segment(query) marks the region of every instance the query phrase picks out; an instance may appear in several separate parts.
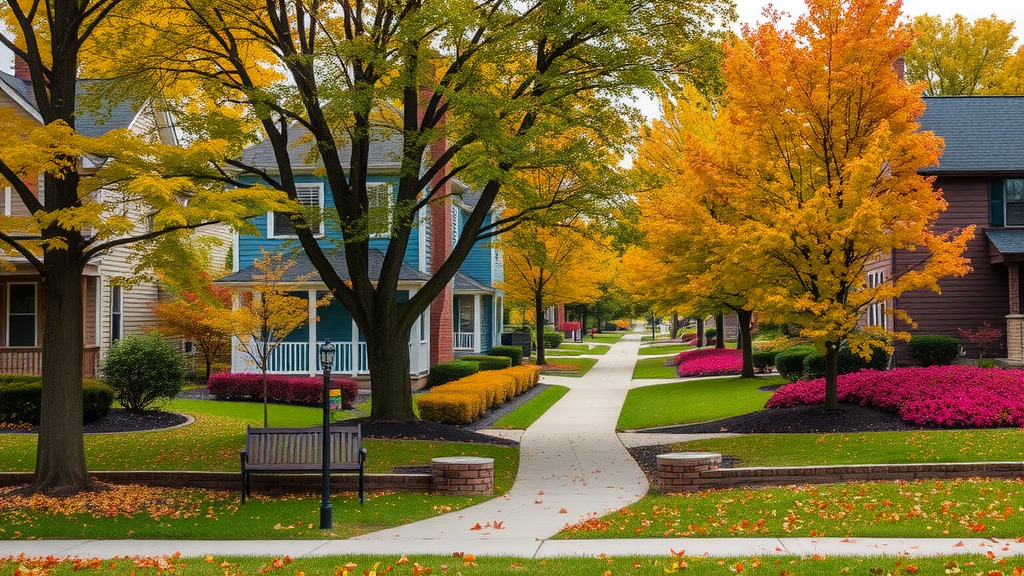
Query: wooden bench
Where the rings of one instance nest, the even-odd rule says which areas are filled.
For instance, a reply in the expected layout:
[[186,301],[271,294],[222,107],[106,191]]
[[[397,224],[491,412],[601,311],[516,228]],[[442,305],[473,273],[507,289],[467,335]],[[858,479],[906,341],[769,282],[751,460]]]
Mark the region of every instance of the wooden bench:
[[[253,473],[274,474],[322,472],[322,427],[296,428],[266,428],[249,426],[247,430],[245,449],[240,451],[242,482],[241,503],[245,503],[250,491],[249,475]],[[359,425],[351,426],[330,426],[330,471],[357,471],[359,476],[359,496],[361,505],[364,500],[364,464],[366,457],[366,449],[361,447],[361,429]]]

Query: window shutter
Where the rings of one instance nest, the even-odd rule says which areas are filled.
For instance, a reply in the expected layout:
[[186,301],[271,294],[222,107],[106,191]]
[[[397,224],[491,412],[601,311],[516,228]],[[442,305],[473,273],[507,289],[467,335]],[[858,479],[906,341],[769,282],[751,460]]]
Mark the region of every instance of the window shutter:
[[990,182],[989,198],[990,202],[990,226],[1005,226],[1004,199],[1003,180],[999,179],[992,179]]

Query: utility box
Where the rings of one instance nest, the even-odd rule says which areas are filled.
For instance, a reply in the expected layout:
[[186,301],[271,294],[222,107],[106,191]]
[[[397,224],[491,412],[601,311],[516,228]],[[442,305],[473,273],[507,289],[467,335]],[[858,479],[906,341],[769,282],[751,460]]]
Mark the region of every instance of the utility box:
[[532,347],[532,339],[530,333],[501,333],[501,345],[510,345],[523,347],[523,358],[527,360],[530,356]]

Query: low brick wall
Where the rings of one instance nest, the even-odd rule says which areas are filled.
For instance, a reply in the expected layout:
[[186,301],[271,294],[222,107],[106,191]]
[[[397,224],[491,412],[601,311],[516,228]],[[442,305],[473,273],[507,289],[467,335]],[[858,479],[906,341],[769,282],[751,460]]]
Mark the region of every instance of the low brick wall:
[[721,454],[697,452],[658,455],[659,485],[662,493],[682,493],[717,488],[779,486],[783,485],[879,481],[980,477],[1024,478],[1024,462],[933,463],[881,465],[877,464],[861,465],[739,468],[721,469]]
[[494,463],[492,458],[466,457],[449,457],[445,458],[433,458],[432,466],[433,492],[440,494],[480,495],[491,495],[493,491],[493,483]]

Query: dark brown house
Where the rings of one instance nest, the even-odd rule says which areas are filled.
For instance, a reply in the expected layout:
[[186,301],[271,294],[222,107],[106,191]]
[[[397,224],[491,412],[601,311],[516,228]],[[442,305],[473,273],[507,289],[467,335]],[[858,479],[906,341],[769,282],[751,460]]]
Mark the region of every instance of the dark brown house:
[[[905,310],[917,324],[916,330],[898,320],[895,329],[926,334],[946,334],[959,338],[969,356],[977,357],[982,351],[960,336],[958,329],[975,329],[987,323],[1004,331],[1007,336],[998,349],[990,348],[987,355],[1024,363],[1024,317],[1021,313],[1019,267],[1024,261],[1024,97],[1006,96],[975,96],[971,97],[925,97],[927,108],[920,121],[923,130],[933,131],[944,139],[945,147],[939,164],[921,172],[935,177],[934,186],[942,191],[949,208],[939,216],[935,229],[939,233],[973,224],[978,229],[966,252],[974,270],[964,277],[940,280],[941,294],[922,290],[906,292],[893,304],[898,309]],[[902,274],[920,264],[929,255],[923,251],[914,252],[896,251],[889,262],[882,262],[869,272],[869,281],[888,280],[891,274]],[[897,350],[897,362],[905,365],[910,360]]]

